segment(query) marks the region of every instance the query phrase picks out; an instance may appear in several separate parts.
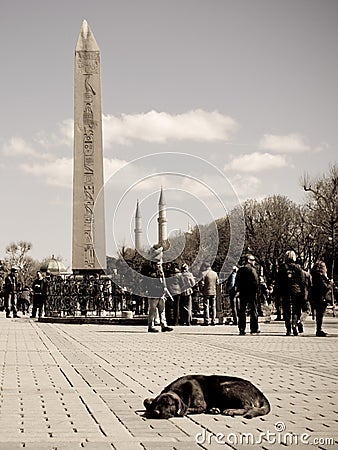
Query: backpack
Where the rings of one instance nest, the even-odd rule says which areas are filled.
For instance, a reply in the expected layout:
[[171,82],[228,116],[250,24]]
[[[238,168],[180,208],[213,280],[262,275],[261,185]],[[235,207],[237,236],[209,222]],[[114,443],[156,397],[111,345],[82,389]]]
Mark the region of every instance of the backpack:
[[292,294],[298,295],[303,293],[304,291],[304,285],[301,268],[294,264],[286,264],[285,266],[286,272],[287,284],[289,292]]

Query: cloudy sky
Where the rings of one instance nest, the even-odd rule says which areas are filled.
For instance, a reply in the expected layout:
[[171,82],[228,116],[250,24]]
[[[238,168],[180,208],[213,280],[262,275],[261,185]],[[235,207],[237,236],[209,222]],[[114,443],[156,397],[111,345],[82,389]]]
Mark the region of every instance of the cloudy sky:
[[[315,176],[326,171],[331,163],[337,162],[338,72],[337,58],[338,28],[338,2],[334,0],[101,0],[92,1],[82,0],[1,0],[0,32],[2,45],[0,152],[1,213],[0,258],[5,256],[5,246],[12,241],[27,240],[33,243],[31,255],[39,259],[55,254],[63,257],[71,266],[73,72],[75,47],[83,19],[87,20],[101,49],[105,171],[108,207],[107,232],[109,241],[113,232],[117,246],[128,242],[134,225],[130,219],[138,197],[143,205],[144,227],[156,226],[156,206],[160,185],[165,186],[168,208],[187,211],[171,218],[169,230],[186,228],[189,223],[200,223],[219,213],[203,190],[210,188],[214,199],[227,194],[212,183],[216,173],[232,187],[239,199],[260,198],[277,193],[285,195],[300,204],[305,199],[298,180],[305,171]],[[190,160],[177,156],[177,169],[170,158],[171,175],[164,175],[165,169],[156,156],[144,158],[148,155],[175,152],[192,155]],[[118,195],[128,207],[116,211],[110,207],[117,200],[109,198],[118,179],[133,179],[133,189],[126,184]],[[210,213],[204,215],[188,211],[197,198]],[[115,251],[108,243],[108,255]],[[113,222],[114,213],[121,222]]]

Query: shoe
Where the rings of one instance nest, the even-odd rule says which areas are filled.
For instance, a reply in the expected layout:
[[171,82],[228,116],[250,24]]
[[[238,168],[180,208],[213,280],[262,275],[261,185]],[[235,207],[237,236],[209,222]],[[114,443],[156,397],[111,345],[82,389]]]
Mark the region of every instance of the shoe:
[[161,331],[164,332],[169,332],[173,331],[173,328],[165,326],[163,327],[162,327]]
[[242,336],[246,335],[246,332],[244,330],[240,330],[239,333],[239,335],[243,335]]
[[257,331],[251,331],[250,334],[255,335],[255,334],[259,334],[260,332],[260,330],[255,330]]
[[209,326],[209,323],[205,322],[202,324],[200,325],[204,326]]
[[304,330],[302,322],[298,322],[297,327],[298,327],[298,331],[299,333],[303,333]]
[[294,336],[298,336],[298,332],[296,327],[294,327],[292,328],[293,334]]
[[274,320],[275,321],[282,321],[283,319],[282,318],[277,316]]
[[318,331],[316,333],[317,338],[318,337],[326,337],[327,335],[327,333],[322,330]]
[[216,325],[215,322],[211,322],[211,326],[215,326]]
[[12,316],[14,317],[12,318],[18,318],[18,315],[16,314]]
[[291,336],[291,331],[287,331],[286,334],[286,336]]
[[6,314],[6,318],[11,318],[10,314]]
[[149,327],[148,330],[148,332],[156,333],[160,331],[159,330],[153,327]]

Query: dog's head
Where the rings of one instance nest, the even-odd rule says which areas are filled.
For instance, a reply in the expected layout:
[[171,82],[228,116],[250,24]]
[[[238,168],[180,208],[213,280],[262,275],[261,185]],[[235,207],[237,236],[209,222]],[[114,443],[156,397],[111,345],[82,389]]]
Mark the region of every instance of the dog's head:
[[154,399],[147,399],[144,401],[144,405],[150,414],[152,418],[157,418],[166,419],[177,416],[182,416],[186,413],[187,407],[182,400],[176,393],[172,392],[167,392],[160,395]]

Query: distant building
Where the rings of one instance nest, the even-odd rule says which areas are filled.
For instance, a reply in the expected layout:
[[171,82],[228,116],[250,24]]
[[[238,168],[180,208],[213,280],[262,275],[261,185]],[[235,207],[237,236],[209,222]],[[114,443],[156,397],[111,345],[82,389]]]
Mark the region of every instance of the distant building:
[[142,218],[139,205],[139,201],[137,199],[137,203],[135,217],[135,227],[134,231],[135,235],[135,248],[138,252],[142,247]]

